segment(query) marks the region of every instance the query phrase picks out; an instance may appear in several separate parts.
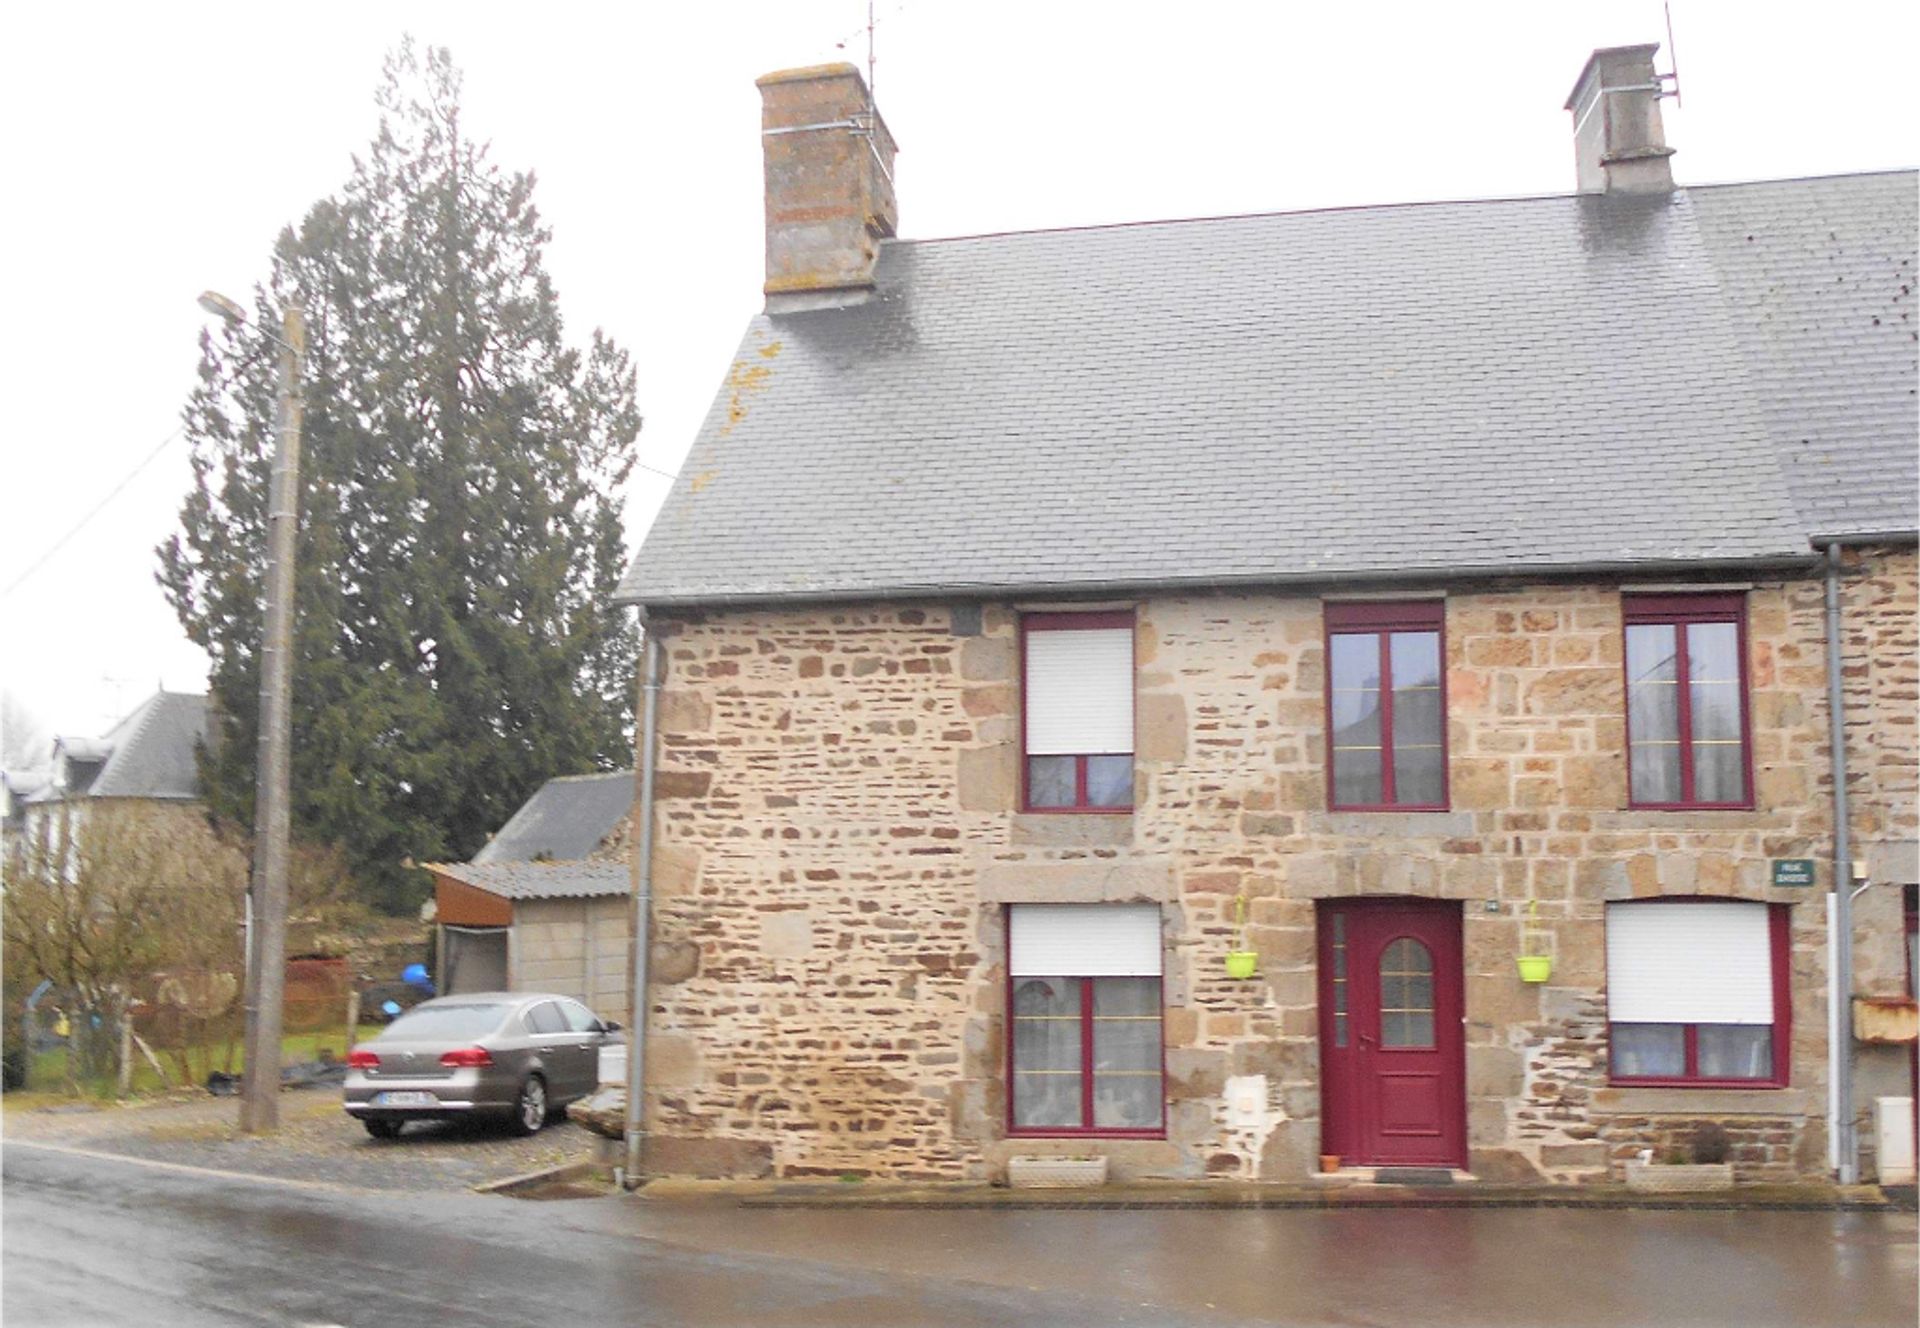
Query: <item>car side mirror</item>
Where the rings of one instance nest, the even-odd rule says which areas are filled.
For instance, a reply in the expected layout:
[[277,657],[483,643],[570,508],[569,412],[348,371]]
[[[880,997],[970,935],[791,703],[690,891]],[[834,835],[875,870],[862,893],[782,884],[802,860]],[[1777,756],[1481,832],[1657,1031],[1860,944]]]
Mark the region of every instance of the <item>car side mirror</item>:
[[607,1033],[616,1032],[621,1030],[623,1026],[618,1021],[606,1020],[600,1022],[600,1032]]

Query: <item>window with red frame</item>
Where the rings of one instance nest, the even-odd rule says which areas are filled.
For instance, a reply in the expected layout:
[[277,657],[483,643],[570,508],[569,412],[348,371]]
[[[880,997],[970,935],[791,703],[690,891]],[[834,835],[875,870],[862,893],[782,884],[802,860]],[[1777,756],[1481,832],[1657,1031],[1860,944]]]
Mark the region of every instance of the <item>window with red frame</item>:
[[1444,810],[1447,805],[1443,647],[1444,602],[1427,601],[1406,603],[1330,603],[1325,607],[1330,805],[1335,810]]
[[1744,595],[1626,596],[1624,603],[1630,804],[1653,808],[1743,808],[1751,805]]
[[1133,614],[1121,613],[1029,614],[1022,621],[1024,696],[1024,806],[1031,811],[1125,811],[1133,802],[1134,693]]
[[1164,1130],[1160,909],[1151,905],[1021,905],[1009,907],[1009,1129],[1012,1134],[1094,1134],[1159,1136]]
[[1606,919],[1610,1076],[1615,1083],[1694,1084],[1729,1086],[1782,1086],[1787,1082],[1790,1046],[1789,959],[1790,921],[1787,906],[1730,900],[1662,899],[1609,904]]

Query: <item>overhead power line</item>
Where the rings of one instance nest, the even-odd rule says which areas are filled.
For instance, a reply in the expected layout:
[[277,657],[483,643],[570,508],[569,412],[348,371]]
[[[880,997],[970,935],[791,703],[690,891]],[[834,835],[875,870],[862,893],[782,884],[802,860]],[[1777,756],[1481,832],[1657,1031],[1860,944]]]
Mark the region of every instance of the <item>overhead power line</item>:
[[184,428],[182,424],[167,435],[77,522],[7,585],[4,591],[0,591],[0,598],[8,597],[49,562],[78,535],[158,458],[167,447],[182,435]]

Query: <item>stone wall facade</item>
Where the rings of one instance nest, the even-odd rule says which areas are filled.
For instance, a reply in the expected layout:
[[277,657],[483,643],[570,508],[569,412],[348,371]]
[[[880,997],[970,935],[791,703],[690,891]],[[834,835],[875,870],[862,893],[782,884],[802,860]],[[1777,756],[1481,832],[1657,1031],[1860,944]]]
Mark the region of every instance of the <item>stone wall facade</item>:
[[[649,1114],[656,1169],[751,1175],[993,1179],[1012,1152],[1105,1152],[1118,1176],[1298,1180],[1321,1152],[1315,903],[1375,894],[1459,901],[1464,925],[1467,1129],[1470,1168],[1487,1179],[1603,1180],[1641,1147],[1663,1147],[1703,1118],[1727,1124],[1745,1176],[1812,1174],[1825,1170],[1826,1035],[1823,903],[1831,827],[1821,583],[1812,577],[1750,583],[1747,589],[1755,811],[1676,812],[1627,810],[1621,591],[1676,587],[1550,584],[1455,586],[1445,593],[1450,811],[1334,814],[1326,809],[1323,598],[1289,593],[1154,596],[1136,603],[1136,805],[1130,816],[1021,813],[1019,611],[1093,606],[932,603],[717,612],[654,620],[668,656],[659,756]],[[1010,903],[1155,902],[1163,917],[1167,1125],[1165,1140],[1007,1140],[1005,1125],[1005,909]],[[1606,903],[1664,894],[1752,899],[1791,907],[1792,1053],[1787,1089],[1632,1089],[1608,1084],[1603,936]],[[1862,692],[1858,814],[1894,834],[1913,824],[1912,738],[1913,560],[1908,551],[1853,574],[1848,593],[1875,606]],[[1223,973],[1235,898],[1245,895],[1260,977],[1237,983]],[[1768,862],[1782,857],[1822,860],[1815,888],[1772,887]],[[1551,981],[1531,987],[1515,973],[1524,931],[1555,960]]]

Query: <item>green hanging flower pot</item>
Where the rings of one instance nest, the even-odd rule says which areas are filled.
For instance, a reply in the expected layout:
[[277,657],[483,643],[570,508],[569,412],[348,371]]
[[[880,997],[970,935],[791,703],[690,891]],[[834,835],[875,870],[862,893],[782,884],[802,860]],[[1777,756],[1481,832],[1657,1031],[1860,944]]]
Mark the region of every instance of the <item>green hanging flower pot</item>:
[[1545,983],[1550,977],[1552,960],[1550,956],[1542,955],[1520,955],[1517,960],[1520,976],[1523,981],[1529,983]]
[[1227,953],[1225,957],[1226,971],[1229,978],[1237,980],[1251,979],[1256,974],[1258,963],[1257,951],[1235,950]]

